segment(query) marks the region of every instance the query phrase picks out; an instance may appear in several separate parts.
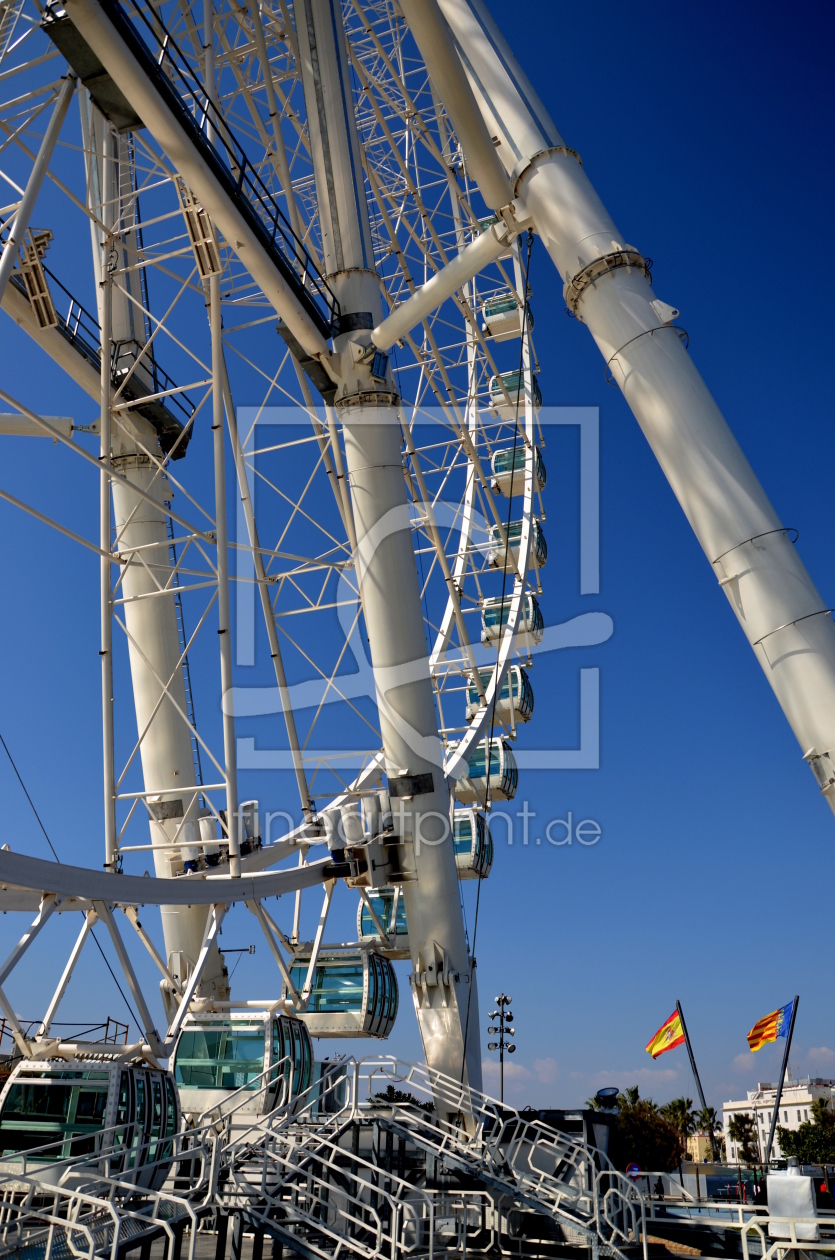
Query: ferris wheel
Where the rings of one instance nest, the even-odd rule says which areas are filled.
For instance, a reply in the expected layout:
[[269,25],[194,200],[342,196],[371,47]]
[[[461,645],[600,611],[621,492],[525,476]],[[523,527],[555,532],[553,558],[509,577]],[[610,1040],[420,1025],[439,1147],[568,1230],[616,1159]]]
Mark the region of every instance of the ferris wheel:
[[[0,167],[11,201],[0,209],[0,305],[90,401],[86,418],[37,415],[8,365],[0,384],[3,433],[52,437],[78,467],[78,493],[100,500],[99,538],[73,538],[100,559],[104,873],[56,871],[14,855],[0,855],[0,876],[21,909],[39,905],[35,935],[55,910],[84,910],[84,928],[37,1039],[60,1054],[49,1027],[92,923],[104,920],[137,1000],[150,1056],[168,1058],[182,1035],[236,1009],[217,935],[228,905],[244,902],[257,920],[277,965],[274,1009],[315,1036],[387,1037],[399,1007],[392,959],[411,959],[410,989],[429,1065],[480,1089],[478,987],[462,920],[458,883],[491,872],[490,807],[518,790],[513,740],[534,714],[532,655],[544,631],[539,601],[547,558],[545,449],[530,277],[534,233],[553,259],[568,313],[587,324],[669,478],[827,796],[835,789],[831,760],[835,636],[816,590],[688,356],[676,309],[653,295],[649,261],[619,233],[480,0],[204,0],[0,1]],[[236,733],[236,717],[268,717],[287,821],[282,828],[238,791],[239,753],[259,757]],[[115,907],[159,966],[168,1031],[160,1034],[136,982]],[[325,927],[338,880],[357,894],[357,943],[329,949]],[[266,688],[235,686],[234,663],[250,664],[256,633],[267,641],[274,676]],[[300,939],[301,897],[318,891],[322,909],[312,941]],[[141,924],[138,908],[161,906],[164,949]],[[279,893],[295,893],[287,922],[265,903]],[[66,533],[46,508],[3,496]],[[15,1026],[20,1052],[32,1056],[34,1040]],[[150,853],[157,880],[140,878]]]
[[[299,941],[299,889],[291,922],[278,925],[258,900],[250,902],[277,958],[284,998],[317,1035],[388,1035],[398,1004],[390,958],[413,956],[415,1001],[435,1065],[463,1073],[468,1026],[473,1032],[467,1067],[479,1085],[475,978],[464,942],[456,879],[484,879],[492,866],[489,807],[517,791],[512,741],[535,707],[528,668],[543,627],[537,598],[547,551],[542,523],[545,477],[528,276],[530,248],[483,199],[404,17],[391,4],[345,5],[335,34],[332,8],[231,5],[197,13],[184,5],[107,9],[173,131],[150,128],[122,92],[122,74],[105,67],[70,10],[5,6],[1,69],[17,70],[7,125],[44,134],[37,156],[9,145],[9,173],[24,188],[61,166],[61,184],[25,223],[20,205],[5,212],[5,308],[99,406],[88,438],[74,421],[41,421],[9,390],[6,432],[59,433],[89,463],[110,450],[109,484],[89,473],[87,494],[102,493],[102,624],[106,866],[129,874],[152,854],[159,879],[240,877],[332,849],[320,928],[313,942]],[[238,801],[234,712],[269,712],[283,725],[301,822],[284,835],[268,829],[257,802]],[[231,1001],[211,915],[163,904],[163,996],[172,1022],[190,978],[198,1006]],[[255,606],[266,629],[276,686],[254,691],[232,688],[231,617]],[[368,358],[369,332],[470,248],[482,251],[483,264]],[[358,949],[320,952],[335,877],[358,889]],[[312,351],[330,341],[361,387],[341,401],[339,375]],[[219,228],[190,162],[196,162],[238,223]],[[230,543],[224,477],[236,483],[244,533]],[[113,691],[113,658],[128,644],[131,690]],[[199,718],[223,696],[222,740],[204,735]],[[219,668],[199,642],[222,630]],[[362,485],[364,467],[382,462],[383,474]],[[336,84],[350,107],[333,112]]]

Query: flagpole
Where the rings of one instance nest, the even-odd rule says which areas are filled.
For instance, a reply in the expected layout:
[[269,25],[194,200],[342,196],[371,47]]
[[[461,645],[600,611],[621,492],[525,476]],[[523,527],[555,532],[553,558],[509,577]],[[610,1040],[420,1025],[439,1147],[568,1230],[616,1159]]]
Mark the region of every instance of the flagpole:
[[[696,1087],[703,1112],[707,1113],[707,1107],[696,1064],[680,1001],[676,999],[676,1006],[684,1036]],[[709,1135],[711,1147],[711,1153],[715,1163],[716,1153],[714,1135],[711,1128]]]
[[767,1169],[770,1163],[771,1151],[775,1133],[781,1098],[786,1071],[799,999],[799,995],[795,995],[792,1005],[792,1010],[790,1022],[777,1090],[774,1110],[772,1118],[766,1151],[765,1164]]

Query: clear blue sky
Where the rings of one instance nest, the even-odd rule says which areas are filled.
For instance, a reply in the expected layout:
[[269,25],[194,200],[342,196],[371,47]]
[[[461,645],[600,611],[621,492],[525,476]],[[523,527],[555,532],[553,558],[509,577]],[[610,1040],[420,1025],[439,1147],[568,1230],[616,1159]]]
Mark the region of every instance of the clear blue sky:
[[[642,1046],[682,999],[709,1101],[716,1105],[776,1072],[777,1050],[748,1054],[744,1035],[757,1018],[801,993],[793,1060],[795,1070],[835,1076],[830,881],[835,825],[736,621],[627,407],[603,378],[603,364],[585,329],[565,317],[559,285],[543,249],[535,247],[531,280],[545,402],[601,407],[602,584],[599,598],[576,594],[576,444],[568,433],[548,442],[546,617],[552,623],[589,609],[610,613],[616,630],[607,645],[569,652],[535,667],[536,721],[526,742],[570,744],[577,733],[577,672],[584,664],[601,670],[602,760],[600,771],[524,774],[519,794],[539,816],[594,817],[604,832],[596,848],[499,845],[493,875],[482,889],[477,950],[483,1014],[500,987],[513,995],[519,1044],[508,1094],[517,1102],[571,1106],[604,1084],[638,1085],[659,1100],[693,1089],[683,1050],[651,1063]],[[832,16],[823,5],[703,5],[532,3],[511,10],[490,3],[567,142],[581,153],[586,170],[628,240],[654,259],[655,292],[681,309],[693,357],[786,524],[800,530],[799,548],[827,604],[834,605],[830,346],[832,319],[827,277],[832,201]],[[3,617],[0,623],[0,725],[49,829],[71,861],[99,863],[100,819],[96,563],[1,505]],[[5,446],[0,485],[93,535],[96,503],[67,479],[67,464],[43,442],[36,452],[16,440]],[[61,413],[78,402],[4,317],[0,382],[46,413]],[[78,927],[62,921],[8,988],[22,1015],[40,1014],[57,956]],[[10,769],[0,762],[4,807],[3,844],[48,856]],[[123,1013],[111,982],[91,953],[69,993],[80,1017]],[[276,979],[262,945],[237,971],[247,996],[273,994]],[[401,966],[401,1016],[387,1049],[414,1058],[419,1052],[405,972]],[[243,913],[227,926],[227,944],[256,939]],[[253,775],[240,786],[274,807],[270,784]],[[22,923],[0,920],[0,945],[10,945]],[[345,898],[337,919],[348,940],[354,903]],[[467,889],[468,925],[474,927],[473,889]]]

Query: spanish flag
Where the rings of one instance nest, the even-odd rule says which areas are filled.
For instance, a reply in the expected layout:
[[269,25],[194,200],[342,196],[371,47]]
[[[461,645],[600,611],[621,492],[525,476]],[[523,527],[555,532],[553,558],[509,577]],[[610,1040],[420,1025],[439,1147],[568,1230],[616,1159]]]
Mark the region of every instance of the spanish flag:
[[685,1036],[680,1015],[676,1010],[656,1033],[646,1047],[646,1051],[655,1059],[665,1052],[683,1044],[685,1040]]
[[776,1041],[778,1037],[787,1037],[790,1025],[793,1005],[793,1001],[772,1012],[758,1021],[747,1035],[748,1044],[752,1052],[758,1051],[765,1044]]

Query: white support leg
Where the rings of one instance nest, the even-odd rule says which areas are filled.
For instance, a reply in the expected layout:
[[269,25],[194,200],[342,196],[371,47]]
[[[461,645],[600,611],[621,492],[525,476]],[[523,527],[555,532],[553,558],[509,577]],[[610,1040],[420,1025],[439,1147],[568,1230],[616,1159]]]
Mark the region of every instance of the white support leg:
[[125,916],[132,925],[147,951],[164,978],[169,984],[172,991],[181,997],[184,987],[180,980],[171,973],[148,935],[139,919],[137,909],[133,907],[124,907]]
[[4,990],[0,986],[0,1007],[11,1027],[14,1040],[24,1057],[29,1058],[34,1057],[31,1043],[27,1040],[13,1007]]
[[[654,296],[644,258],[624,239],[593,188],[575,152],[566,146],[481,0],[437,0],[455,38],[475,96],[511,180],[513,195],[524,202],[563,282],[565,301],[580,321],[586,324],[659,462],[698,539],[830,805],[835,813],[835,625],[781,522],[671,322],[678,312]],[[444,84],[435,82],[443,98]]]
[[37,916],[30,926],[20,939],[0,968],[0,987],[4,984],[13,970],[61,903],[63,899],[55,894],[48,894],[43,899]]
[[300,997],[302,1008],[306,1009],[310,999],[314,982],[316,967],[336,881],[330,881],[325,884],[325,890],[322,908],[313,943],[307,973]]
[[173,1050],[184,1020],[188,1012],[190,1004],[196,992],[204,969],[212,951],[216,948],[217,937],[228,907],[221,905],[214,905],[211,909],[195,967],[184,990],[174,1019],[168,1029],[162,1051],[163,1057],[169,1057]]
[[4,983],[52,915],[62,902],[62,898],[54,894],[49,894],[42,900],[38,915],[11,952],[0,969],[0,1007],[11,1026],[15,1041],[25,1057],[32,1057],[32,1048],[25,1036],[12,1006],[2,987]]
[[147,1042],[152,1053],[159,1057],[165,1057],[161,1039],[155,1026],[122,939],[115,922],[111,907],[104,902],[93,902],[97,915],[105,924],[111,937],[118,959],[137,1007]]
[[49,1034],[51,1025],[70,980],[87,938],[98,919],[98,915],[94,909],[90,909],[85,913],[83,926],[70,955],[58,985],[50,1002],[43,1020],[38,1029],[37,1037],[46,1038]]

